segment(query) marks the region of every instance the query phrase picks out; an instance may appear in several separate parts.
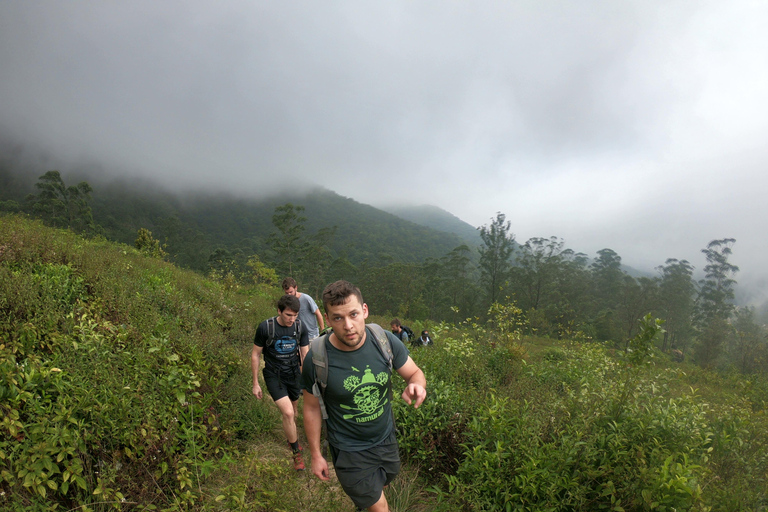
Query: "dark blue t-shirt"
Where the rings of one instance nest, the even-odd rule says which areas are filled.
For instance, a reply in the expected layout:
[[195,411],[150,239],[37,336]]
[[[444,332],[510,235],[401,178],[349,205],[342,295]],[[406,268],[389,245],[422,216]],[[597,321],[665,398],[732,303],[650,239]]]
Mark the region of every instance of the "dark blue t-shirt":
[[[370,328],[366,328],[366,340],[360,348],[349,352],[336,349],[330,342],[327,335],[323,336],[328,356],[328,380],[324,400],[328,416],[327,424],[328,442],[336,448],[346,451],[358,451],[367,449],[377,445],[387,438],[394,429],[390,396],[391,375],[388,363],[377,346],[377,342]],[[393,353],[393,369],[400,369],[407,361],[410,352],[398,338],[390,332],[385,331],[391,344]],[[301,383],[303,388],[311,393],[315,378],[315,372],[310,349],[304,364]]]

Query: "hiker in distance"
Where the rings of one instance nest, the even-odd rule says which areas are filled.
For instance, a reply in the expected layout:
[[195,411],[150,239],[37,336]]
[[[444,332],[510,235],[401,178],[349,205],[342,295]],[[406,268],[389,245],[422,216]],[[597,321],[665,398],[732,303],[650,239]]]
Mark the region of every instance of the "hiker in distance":
[[394,318],[390,323],[392,333],[394,333],[403,343],[407,343],[410,338],[409,334],[401,323],[399,319]]
[[296,418],[298,412],[297,403],[301,393],[300,380],[302,363],[309,349],[309,339],[307,331],[298,318],[301,303],[297,297],[286,294],[280,298],[277,304],[278,315],[261,322],[256,330],[251,358],[253,378],[253,395],[260,400],[263,395],[258,378],[261,356],[264,356],[263,378],[268,391],[281,413],[283,430],[293,453],[294,469],[298,471],[305,469],[298,438]]
[[416,338],[412,342],[413,347],[433,345],[433,341],[429,334],[428,330],[423,330],[420,337]]
[[376,512],[385,512],[389,510],[383,490],[401,470],[392,407],[392,369],[396,371],[407,383],[401,398],[418,408],[426,397],[426,382],[424,374],[411,358],[406,347],[399,338],[375,324],[365,325],[369,312],[359,289],[347,281],[338,281],[326,286],[322,296],[327,322],[333,331],[313,340],[302,374],[304,424],[310,451],[312,473],[322,480],[329,480],[329,467],[321,449],[322,422],[327,411],[326,427],[331,456],[337,477],[342,487],[358,508]]
[[305,293],[298,292],[297,287],[297,282],[291,277],[286,277],[282,282],[282,287],[285,294],[295,296],[299,299],[301,307],[299,313],[299,318],[308,332],[309,339],[317,337],[324,328],[323,316],[316,303],[312,297]]

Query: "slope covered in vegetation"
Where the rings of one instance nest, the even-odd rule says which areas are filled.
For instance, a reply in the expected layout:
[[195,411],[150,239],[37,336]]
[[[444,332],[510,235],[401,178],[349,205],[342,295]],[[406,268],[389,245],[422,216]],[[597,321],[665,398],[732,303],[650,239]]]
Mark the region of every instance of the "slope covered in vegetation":
[[[255,322],[272,315],[279,290],[266,286],[224,285],[122,245],[83,237],[17,216],[1,216],[0,231],[0,508],[12,510],[286,510],[345,511],[353,508],[335,484],[321,484],[307,472],[298,475],[291,471],[276,412],[269,400],[253,400],[248,356]],[[428,376],[428,400],[417,411],[396,400],[398,435],[407,470],[387,492],[393,511],[516,510],[717,511],[768,510],[768,385],[764,376],[724,375],[670,360],[653,347],[660,324],[647,317],[624,352],[577,335],[560,340],[527,336],[527,313],[512,304],[494,304],[486,316],[453,324],[409,320],[413,329],[430,328],[436,346],[414,349],[412,355]],[[386,324],[389,317],[373,316],[370,320]]]
[[216,283],[162,261],[144,256],[133,248],[98,240],[89,240],[18,217],[5,216],[0,218],[0,401],[2,412],[0,447],[0,485],[6,505],[11,495],[15,504],[68,510],[81,504],[122,501],[160,505],[192,503],[199,499],[198,481],[250,426],[242,379],[249,376],[248,363],[242,356],[252,329],[253,317],[269,314],[273,297],[267,293],[235,298]]

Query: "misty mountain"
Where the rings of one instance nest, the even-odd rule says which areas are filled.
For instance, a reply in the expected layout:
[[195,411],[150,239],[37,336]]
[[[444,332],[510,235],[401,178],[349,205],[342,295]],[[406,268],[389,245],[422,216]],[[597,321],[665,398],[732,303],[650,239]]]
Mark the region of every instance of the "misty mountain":
[[[306,235],[311,236],[325,228],[336,228],[329,244],[333,256],[345,258],[354,265],[366,264],[377,265],[393,261],[419,263],[429,258],[439,258],[466,241],[454,232],[434,228],[426,224],[413,222],[322,188],[289,194],[275,192],[272,198],[249,199],[219,192],[174,192],[147,181],[108,180],[101,176],[63,175],[67,187],[85,178],[94,188],[91,204],[94,221],[103,228],[106,238],[132,245],[140,228],[149,229],[155,238],[165,244],[177,263],[194,269],[205,270],[209,255],[218,249],[246,254],[263,254],[269,249],[265,240],[275,229],[272,219],[276,207],[289,203],[304,208]],[[15,173],[6,166],[0,166],[0,183],[6,185],[0,195],[0,200],[12,199],[21,202],[26,194],[35,192],[34,184],[38,176]]]
[[380,206],[382,210],[414,223],[448,233],[453,233],[463,240],[468,246],[479,246],[482,242],[477,228],[472,226],[450,213],[436,206],[423,204],[416,206],[404,206],[398,205]]

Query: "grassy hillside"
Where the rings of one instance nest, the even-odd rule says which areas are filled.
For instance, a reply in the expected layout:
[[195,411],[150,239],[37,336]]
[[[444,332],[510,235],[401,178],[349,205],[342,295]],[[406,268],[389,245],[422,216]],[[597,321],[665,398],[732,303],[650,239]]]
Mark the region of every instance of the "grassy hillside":
[[[293,473],[273,403],[252,399],[249,355],[255,322],[272,315],[278,290],[229,288],[117,243],[82,238],[18,216],[0,217],[0,510],[149,510],[350,511],[354,508],[335,483],[321,484],[309,472]],[[428,399],[418,411],[394,401],[405,472],[386,493],[394,511],[517,510],[713,511],[768,510],[768,380],[763,376],[721,375],[672,361],[652,349],[653,324],[646,324],[627,355],[592,342],[521,337],[524,313],[512,305],[495,307],[486,324],[474,319],[455,325],[405,321],[415,329],[430,328],[436,345],[411,351],[428,378]],[[386,323],[388,319],[373,315],[369,320]]]
[[205,497],[200,490],[201,477],[222,466],[240,438],[251,438],[263,412],[246,399],[250,387],[248,363],[242,354],[248,349],[255,319],[271,314],[274,297],[271,292],[237,296],[189,271],[183,271],[166,262],[145,257],[132,248],[103,241],[91,241],[14,216],[0,218],[0,404],[3,418],[0,431],[0,507],[5,509],[9,502],[16,508],[71,510],[80,505],[126,501],[159,506],[191,504]]

